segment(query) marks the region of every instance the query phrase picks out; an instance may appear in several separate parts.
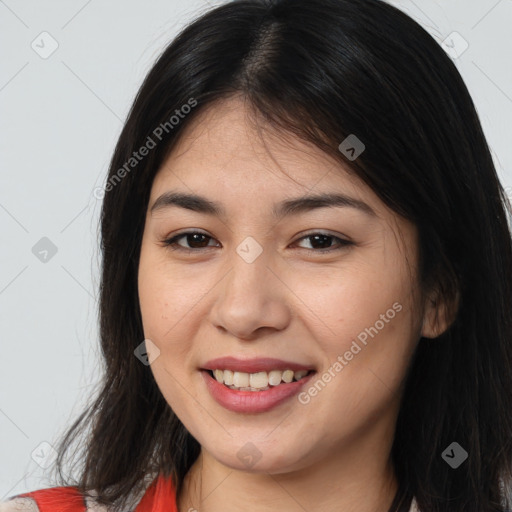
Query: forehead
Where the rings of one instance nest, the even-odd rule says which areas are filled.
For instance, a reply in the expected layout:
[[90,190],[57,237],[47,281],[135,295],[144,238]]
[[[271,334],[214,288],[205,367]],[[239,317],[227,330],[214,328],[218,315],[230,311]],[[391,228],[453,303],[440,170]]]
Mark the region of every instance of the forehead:
[[150,206],[156,197],[170,189],[207,196],[229,203],[230,198],[238,203],[243,202],[249,206],[254,198],[258,198],[258,205],[268,201],[273,203],[284,197],[296,197],[320,193],[339,192],[369,204],[378,216],[395,216],[369,187],[345,165],[312,144],[288,132],[279,131],[261,119],[255,119],[252,112],[241,98],[232,98],[211,105],[200,113],[184,130],[175,146],[156,174],[152,188]]

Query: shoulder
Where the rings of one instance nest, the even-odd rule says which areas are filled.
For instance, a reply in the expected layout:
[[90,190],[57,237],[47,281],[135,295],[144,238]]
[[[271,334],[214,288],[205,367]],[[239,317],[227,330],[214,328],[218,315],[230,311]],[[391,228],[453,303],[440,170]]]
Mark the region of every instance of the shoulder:
[[[94,489],[83,494],[74,486],[65,486],[63,487],[51,487],[14,495],[9,497],[6,501],[0,502],[0,512],[106,512],[110,512],[111,507],[99,504],[96,499],[98,493]],[[126,501],[129,510],[135,510],[140,502],[145,500],[146,508],[155,501],[174,500],[174,489],[170,479],[165,479],[156,472],[145,476],[142,488],[129,495]]]
[[[26,497],[15,497],[6,501],[0,502],[0,512],[41,512],[34,499]],[[85,498],[86,512],[108,512],[108,508],[93,501],[89,498]]]
[[[42,494],[40,490],[29,493],[34,496],[32,497],[17,495],[12,497],[6,501],[0,502],[0,512],[42,512],[37,503],[41,498]],[[91,499],[93,498],[85,497],[81,503],[82,504],[81,509],[87,512],[109,512],[108,507],[99,504]]]
[[36,504],[35,501],[30,498],[22,498],[16,497],[0,503],[0,512],[39,512],[39,509]]

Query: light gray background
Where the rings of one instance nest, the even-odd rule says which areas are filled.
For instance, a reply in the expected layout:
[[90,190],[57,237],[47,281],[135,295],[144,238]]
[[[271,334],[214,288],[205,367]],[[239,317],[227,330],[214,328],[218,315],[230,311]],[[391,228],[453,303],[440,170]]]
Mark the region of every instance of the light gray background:
[[[0,276],[1,354],[0,375],[0,499],[50,485],[43,468],[53,460],[50,446],[79,413],[85,397],[92,392],[98,378],[97,302],[99,258],[97,224],[101,204],[92,191],[104,183],[110,156],[136,91],[158,54],[179,29],[196,15],[222,2],[199,0],[157,0],[152,2],[111,0],[35,1],[0,0],[0,127],[0,227],[1,231]],[[466,51],[454,59],[475,101],[502,183],[512,191],[512,148],[510,144],[512,112],[512,42],[510,35],[512,0],[401,0],[392,2],[422,24],[440,44],[455,30],[469,45]],[[42,237],[50,238],[58,252],[43,263],[31,250]],[[49,36],[39,36],[45,30],[58,42],[58,49],[45,60],[31,47],[33,41],[42,51],[51,48]],[[464,47],[452,36],[457,52]]]

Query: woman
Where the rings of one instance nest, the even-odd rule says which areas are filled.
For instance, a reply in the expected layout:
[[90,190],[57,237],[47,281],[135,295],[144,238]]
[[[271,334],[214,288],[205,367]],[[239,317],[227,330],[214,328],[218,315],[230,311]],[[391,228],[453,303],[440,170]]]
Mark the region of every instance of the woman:
[[[163,53],[141,87],[118,142],[105,188],[101,221],[103,261],[100,310],[102,346],[106,368],[102,392],[65,435],[58,450],[58,486],[12,497],[0,510],[82,510],[191,511],[248,510],[396,512],[483,512],[511,510],[512,411],[512,247],[507,215],[512,211],[499,180],[470,95],[452,61],[426,31],[402,12],[378,0],[236,0],[212,10],[185,28]],[[64,457],[87,424],[92,426],[77,482],[63,476]]]

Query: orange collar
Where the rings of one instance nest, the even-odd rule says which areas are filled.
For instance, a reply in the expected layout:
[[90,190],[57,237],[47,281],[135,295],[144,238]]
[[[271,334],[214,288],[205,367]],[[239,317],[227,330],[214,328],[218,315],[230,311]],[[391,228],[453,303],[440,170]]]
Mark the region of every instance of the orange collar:
[[178,512],[176,501],[175,489],[173,485],[170,477],[166,478],[161,474],[159,474],[148,488],[135,510],[135,512]]

